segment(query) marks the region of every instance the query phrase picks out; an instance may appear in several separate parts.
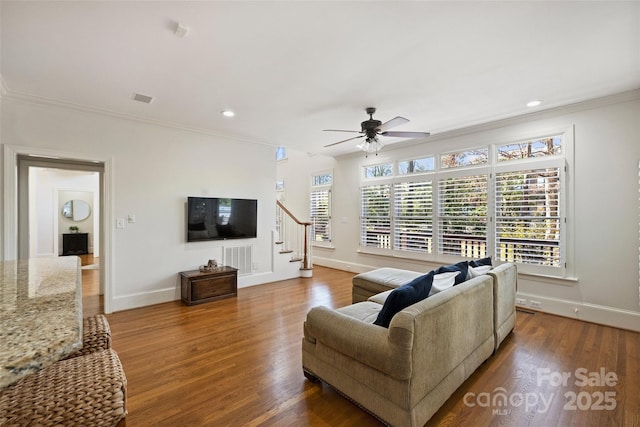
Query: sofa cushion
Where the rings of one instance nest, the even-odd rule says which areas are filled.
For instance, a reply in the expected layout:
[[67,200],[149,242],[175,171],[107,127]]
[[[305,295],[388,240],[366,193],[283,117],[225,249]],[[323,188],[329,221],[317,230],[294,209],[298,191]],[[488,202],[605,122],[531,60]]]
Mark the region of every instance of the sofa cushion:
[[376,294],[368,298],[368,301],[374,302],[378,304],[383,305],[390,294],[395,289],[390,289],[390,290]]
[[469,266],[473,267],[486,266],[486,265],[491,266],[492,262],[491,257],[488,257],[480,259],[476,260],[473,260],[468,262]]
[[381,304],[374,303],[368,301],[362,302],[336,309],[339,312],[348,316],[362,321],[368,323],[373,323],[376,319],[381,309]]
[[394,315],[405,308],[418,302],[428,297],[430,291],[433,283],[434,271],[418,277],[407,284],[393,290],[388,296],[374,323],[376,325],[388,328],[389,325]]
[[383,267],[359,274],[353,277],[352,282],[354,287],[359,288],[366,289],[374,293],[379,293],[390,289],[399,287],[408,283],[414,279],[425,274],[424,272],[419,272],[400,269],[387,267]]
[[432,287],[429,296],[430,296],[443,291],[449,289],[455,285],[458,278],[462,273],[460,272],[453,271],[451,272],[447,272],[434,275]]
[[484,265],[476,267],[469,266],[468,274],[467,278],[470,279],[481,275],[486,274],[493,268],[491,265]]
[[467,266],[469,266],[467,276],[467,280],[485,274],[492,269],[492,262],[491,257],[487,257],[481,259],[469,261]]
[[452,265],[442,266],[433,271],[437,275],[443,273],[456,272],[460,273],[455,276],[454,286],[459,284],[467,280],[468,270],[469,264],[466,260]]
[[[451,288],[454,286],[457,276],[461,274],[460,272],[445,272],[447,273],[435,274],[433,277],[432,286],[428,296],[430,296],[443,291]],[[393,291],[393,289],[387,291],[376,294],[368,298],[368,301],[374,302],[383,305],[388,297]]]

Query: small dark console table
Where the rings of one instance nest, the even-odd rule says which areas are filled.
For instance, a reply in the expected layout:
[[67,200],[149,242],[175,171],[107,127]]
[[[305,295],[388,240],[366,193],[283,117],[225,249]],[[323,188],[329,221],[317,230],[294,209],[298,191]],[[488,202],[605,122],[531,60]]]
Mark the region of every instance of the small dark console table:
[[63,248],[62,255],[77,255],[88,254],[88,233],[63,233]]
[[237,269],[225,266],[210,272],[201,272],[198,270],[180,272],[181,284],[181,301],[187,305],[191,305],[203,303],[225,298],[232,297],[237,295]]

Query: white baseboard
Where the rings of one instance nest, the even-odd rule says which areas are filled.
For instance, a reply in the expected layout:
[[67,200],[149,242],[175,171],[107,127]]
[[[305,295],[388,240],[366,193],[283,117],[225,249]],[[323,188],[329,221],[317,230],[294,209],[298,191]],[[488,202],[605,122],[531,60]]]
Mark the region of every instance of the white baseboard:
[[[136,308],[157,304],[181,300],[180,289],[179,283],[175,288],[167,288],[160,290],[114,297],[111,306],[112,312],[114,312]],[[268,272],[238,277],[238,288],[242,288],[252,286],[264,284],[277,281],[300,277],[300,270],[298,269],[293,272],[286,272],[280,273]]]
[[529,301],[533,300],[541,303],[541,307],[532,307],[529,305],[521,305],[517,306],[526,309],[531,309],[547,313],[604,325],[640,332],[640,312],[636,312],[605,306],[581,302],[545,297],[527,293],[517,292],[516,297],[525,299]]
[[322,266],[355,273],[361,273],[369,271],[380,267],[375,266],[371,266],[362,264],[350,263],[337,260],[333,259],[314,256],[313,261],[314,265]]
[[122,296],[117,296],[112,299],[111,308],[113,312],[131,309],[178,300],[180,299],[180,292],[179,285],[175,287],[169,288],[142,293],[131,294]]

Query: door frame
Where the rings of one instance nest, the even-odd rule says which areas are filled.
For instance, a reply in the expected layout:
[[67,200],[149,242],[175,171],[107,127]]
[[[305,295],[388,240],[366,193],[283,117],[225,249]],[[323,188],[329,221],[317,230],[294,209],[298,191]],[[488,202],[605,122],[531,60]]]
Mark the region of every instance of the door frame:
[[4,237],[0,255],[1,260],[13,260],[18,259],[18,242],[19,236],[18,219],[18,158],[23,156],[45,161],[49,159],[65,160],[88,163],[98,163],[104,166],[101,182],[101,190],[100,246],[101,266],[100,273],[104,291],[104,313],[111,313],[113,297],[113,251],[114,229],[108,225],[113,223],[114,214],[113,187],[114,179],[113,175],[114,161],[113,157],[103,157],[86,154],[71,153],[35,147],[5,145],[3,152],[3,218],[3,231]]

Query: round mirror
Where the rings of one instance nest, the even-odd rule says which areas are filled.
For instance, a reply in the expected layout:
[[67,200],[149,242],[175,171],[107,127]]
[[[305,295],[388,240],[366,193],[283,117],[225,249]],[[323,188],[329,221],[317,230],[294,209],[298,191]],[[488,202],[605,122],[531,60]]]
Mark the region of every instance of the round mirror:
[[88,218],[90,214],[91,210],[89,204],[83,200],[73,199],[75,200],[70,200],[64,203],[61,214],[66,218],[73,221],[82,221]]

